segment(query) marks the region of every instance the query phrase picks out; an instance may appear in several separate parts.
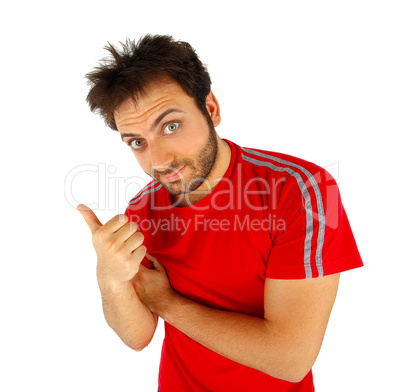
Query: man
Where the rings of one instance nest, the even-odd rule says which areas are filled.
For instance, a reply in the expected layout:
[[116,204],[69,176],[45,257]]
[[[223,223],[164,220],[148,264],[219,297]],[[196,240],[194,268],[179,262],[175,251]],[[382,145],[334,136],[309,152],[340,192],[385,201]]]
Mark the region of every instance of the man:
[[136,43],[128,40],[120,52],[113,45],[107,48],[113,56],[87,75],[91,85],[88,101],[92,111],[100,113],[111,128],[118,131],[122,139],[132,150],[142,169],[154,179],[130,201],[125,214],[116,216],[103,226],[92,211],[83,205],[78,206],[91,230],[98,259],[97,275],[107,322],[128,346],[139,352],[151,342],[160,316],[165,322],[165,333],[158,380],[160,392],[202,391],[314,391],[311,368],[319,352],[337,291],[340,272],[363,266],[335,181],[328,172],[314,164],[295,157],[253,148],[243,148],[229,140],[219,138],[215,130],[220,121],[219,103],[210,88],[209,74],[188,43],[174,41],[170,36],[147,36]]

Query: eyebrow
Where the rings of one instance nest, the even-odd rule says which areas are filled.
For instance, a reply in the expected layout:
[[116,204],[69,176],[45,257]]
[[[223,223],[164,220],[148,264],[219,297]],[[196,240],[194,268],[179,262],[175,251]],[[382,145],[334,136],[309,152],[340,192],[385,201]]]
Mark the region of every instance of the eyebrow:
[[[185,112],[177,108],[169,108],[160,114],[154,121],[151,126],[151,129],[154,130],[163,119],[165,117],[172,112],[183,113]],[[127,136],[136,137],[140,137],[142,136],[138,134],[128,133],[122,133],[121,136],[122,141],[124,137],[129,137]]]

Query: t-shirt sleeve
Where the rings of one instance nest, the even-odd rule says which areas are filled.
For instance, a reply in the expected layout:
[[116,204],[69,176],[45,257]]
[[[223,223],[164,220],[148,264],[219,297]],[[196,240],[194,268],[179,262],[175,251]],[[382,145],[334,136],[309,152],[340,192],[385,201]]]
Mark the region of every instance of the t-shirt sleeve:
[[273,245],[267,261],[265,278],[284,279],[299,279],[320,277],[360,267],[363,265],[347,215],[342,203],[338,186],[332,176],[325,170],[320,168],[315,175],[304,176],[302,173],[289,178],[281,189],[275,212],[283,220],[283,227],[272,233]]

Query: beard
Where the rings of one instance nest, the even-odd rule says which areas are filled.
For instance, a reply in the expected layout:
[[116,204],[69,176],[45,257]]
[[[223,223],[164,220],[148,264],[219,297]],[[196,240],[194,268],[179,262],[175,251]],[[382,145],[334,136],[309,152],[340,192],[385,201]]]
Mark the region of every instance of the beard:
[[[169,169],[163,172],[152,171],[151,176],[163,186],[171,195],[178,196],[178,195],[191,193],[198,189],[207,179],[207,178],[215,164],[218,152],[218,146],[217,135],[210,118],[208,122],[209,132],[209,136],[206,143],[194,159],[182,159],[169,166]],[[161,176],[171,174],[185,166],[191,170],[191,177],[187,184],[183,177],[171,182],[165,182]],[[207,184],[213,189],[214,184]]]

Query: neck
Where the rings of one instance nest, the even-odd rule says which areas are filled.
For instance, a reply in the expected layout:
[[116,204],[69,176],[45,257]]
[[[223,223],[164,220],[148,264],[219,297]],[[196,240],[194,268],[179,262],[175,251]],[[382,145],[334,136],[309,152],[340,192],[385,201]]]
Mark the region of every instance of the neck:
[[176,203],[180,198],[180,202],[175,206],[182,207],[191,205],[201,200],[213,191],[219,183],[225,174],[230,164],[231,158],[231,149],[229,145],[224,141],[221,138],[217,137],[218,143],[218,147],[216,160],[214,165],[211,171],[202,185],[196,190],[190,193],[183,195],[171,195],[172,202]]

